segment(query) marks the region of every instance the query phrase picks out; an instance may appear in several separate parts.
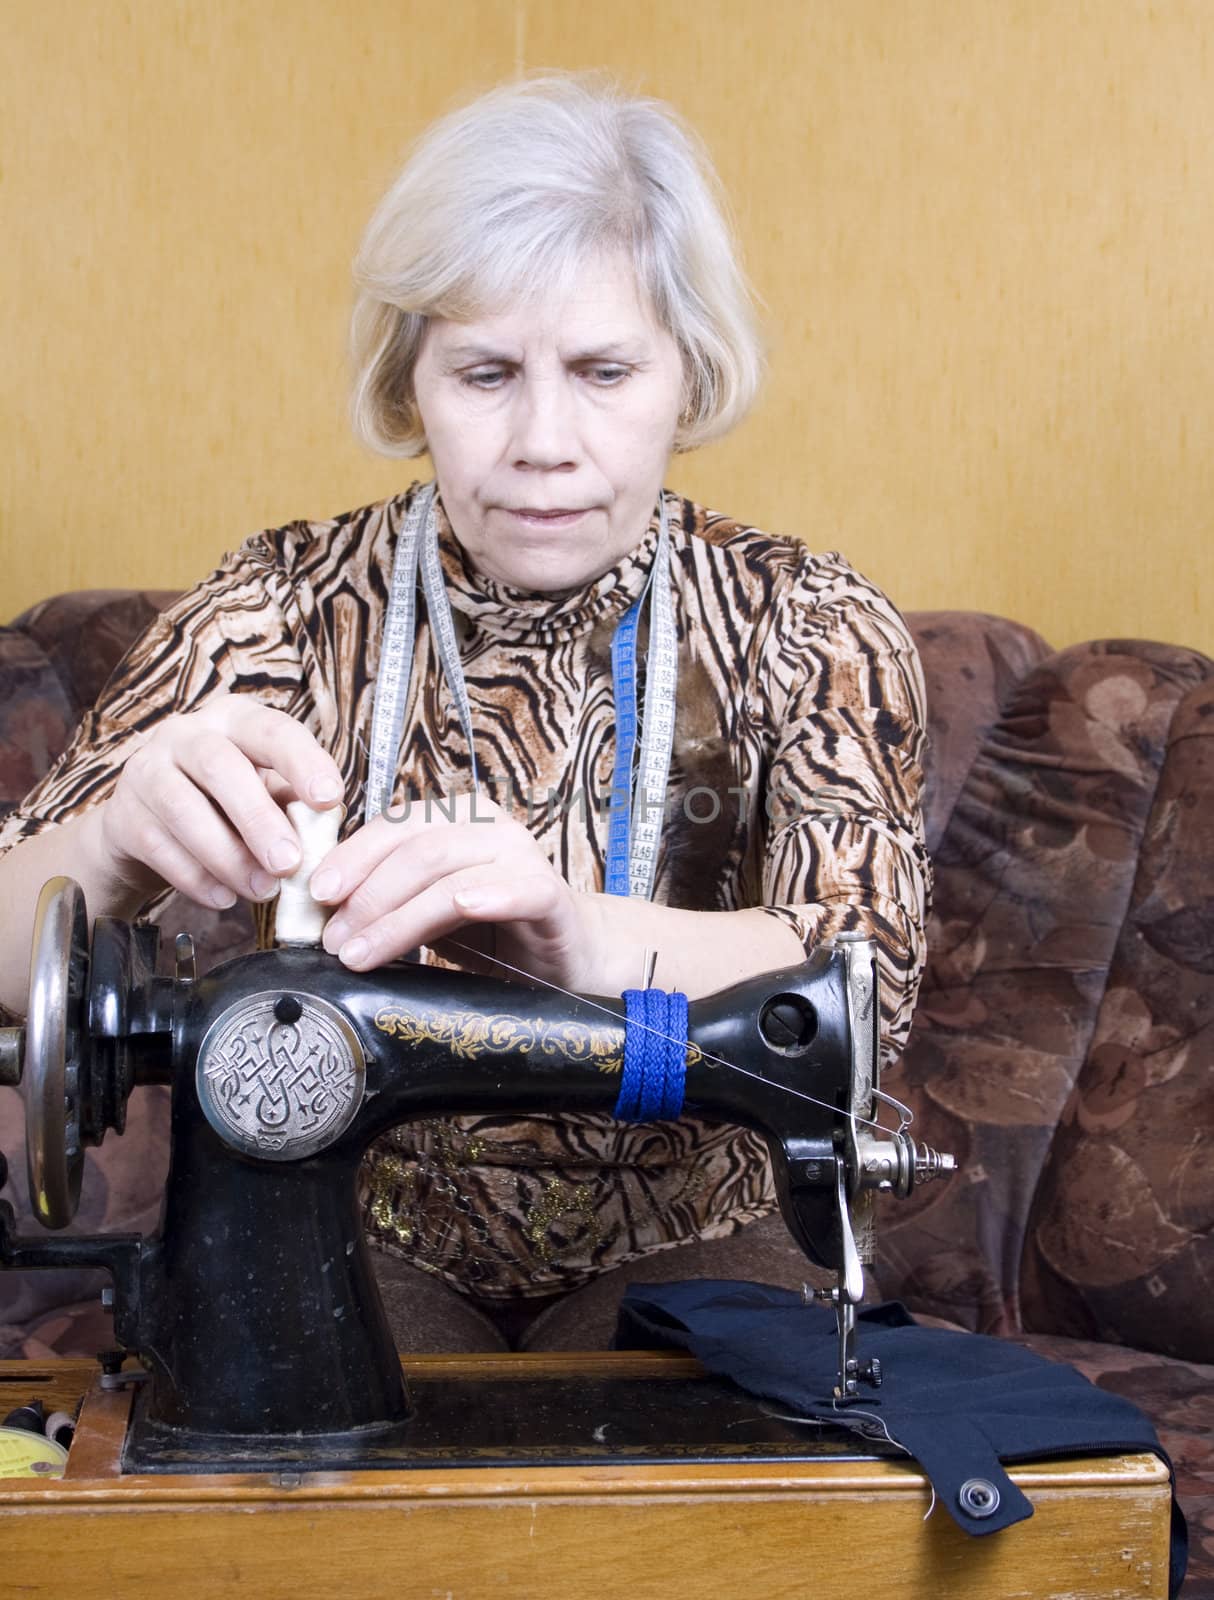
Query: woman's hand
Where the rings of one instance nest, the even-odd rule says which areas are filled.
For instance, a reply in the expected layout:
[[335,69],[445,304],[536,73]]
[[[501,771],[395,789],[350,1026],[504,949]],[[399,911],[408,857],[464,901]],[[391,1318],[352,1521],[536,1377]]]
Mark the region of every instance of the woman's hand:
[[166,717],[124,764],[113,795],[92,814],[93,852],[123,884],[147,896],[168,884],[202,905],[229,908],[238,897],[265,900],[278,890],[278,879],[298,865],[301,848],[279,802],[296,796],[321,809],[340,801],[342,777],[335,762],[308,730],[285,714],[245,695],[218,695],[198,711]]
[[590,969],[590,897],[574,894],[523,825],[481,794],[459,798],[446,810],[414,804],[406,814],[392,812],[378,817],[329,852],[310,881],[313,898],[337,908],[324,933],[324,947],[354,970],[372,970],[423,944],[431,945],[463,966],[490,972],[495,959],[562,987],[577,989]]

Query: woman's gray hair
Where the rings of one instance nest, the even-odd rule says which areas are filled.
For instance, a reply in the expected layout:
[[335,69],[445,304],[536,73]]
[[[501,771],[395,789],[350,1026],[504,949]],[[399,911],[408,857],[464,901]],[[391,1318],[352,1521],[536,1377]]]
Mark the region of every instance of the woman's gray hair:
[[358,295],[351,329],[355,376],[351,410],[356,434],[372,448],[388,455],[420,455],[426,444],[414,402],[413,373],[429,318],[464,320],[567,289],[588,256],[605,249],[624,249],[659,321],[681,349],[687,385],[675,448],[687,450],[724,434],[746,414],[758,389],[763,359],[750,293],[736,257],[715,173],[700,139],[662,101],[626,97],[606,76],[596,74],[546,74],[497,88],[440,119],[425,132],[367,227],[354,267]]

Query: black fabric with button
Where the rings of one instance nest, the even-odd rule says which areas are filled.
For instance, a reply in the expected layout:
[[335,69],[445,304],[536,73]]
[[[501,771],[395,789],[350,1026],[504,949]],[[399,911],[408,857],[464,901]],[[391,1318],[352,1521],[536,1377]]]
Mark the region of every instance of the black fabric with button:
[[[995,1338],[917,1326],[903,1306],[893,1301],[858,1313],[858,1354],[880,1360],[884,1380],[879,1390],[862,1387],[857,1402],[838,1406],[833,1397],[838,1346],[833,1312],[804,1302],[788,1289],[746,1282],[708,1279],[660,1284],[632,1284],[622,1301],[614,1346],[620,1349],[679,1348],[692,1353],[707,1369],[808,1418],[834,1422],[864,1434],[884,1433],[916,1459],[930,1480],[940,1502],[967,1534],[988,1535],[1033,1515],[1032,1505],[1000,1464],[1079,1454],[1152,1451],[1172,1467],[1149,1420],[1131,1403],[1092,1384],[1076,1370]],[[1176,1499],[1173,1473],[1170,1596],[1178,1593],[1187,1559],[1187,1529]]]

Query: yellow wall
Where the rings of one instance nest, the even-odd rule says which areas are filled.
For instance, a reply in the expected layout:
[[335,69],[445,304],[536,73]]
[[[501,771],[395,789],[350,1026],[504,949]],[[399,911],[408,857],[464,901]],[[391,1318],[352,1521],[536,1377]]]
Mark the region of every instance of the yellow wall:
[[1211,275],[1214,271],[1214,4],[1196,0],[570,0],[1,0],[0,415],[0,546],[4,619],[46,593],[71,586],[185,585],[253,528],[354,506],[397,488],[411,467],[368,457],[349,439],[344,420],[344,336],[349,258],[366,215],[416,132],[454,98],[528,67],[605,65],[680,107],[705,135],[732,196],[771,334],[772,374],[762,410],[728,442],[677,463],[671,482],[714,505],[847,553],[909,609],[965,605],[1020,616],[1060,644],[1095,635],[1140,634],[1214,649]]

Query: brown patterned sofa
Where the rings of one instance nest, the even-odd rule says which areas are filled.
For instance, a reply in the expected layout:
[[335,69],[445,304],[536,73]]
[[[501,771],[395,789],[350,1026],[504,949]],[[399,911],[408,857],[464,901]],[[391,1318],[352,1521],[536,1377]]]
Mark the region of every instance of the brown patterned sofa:
[[[959,1156],[963,1174],[890,1210],[882,1230],[879,1287],[922,1312],[1024,1343],[1070,1362],[1150,1413],[1173,1457],[1192,1535],[1186,1600],[1214,1599],[1214,662],[1190,650],[1134,641],[1103,641],[1055,653],[1031,630],[991,616],[943,612],[911,617],[928,676],[932,735],[927,830],[937,872],[929,965],[909,1049],[885,1087],[911,1103],[924,1139]],[[126,645],[168,595],[113,592],[64,595],[40,604],[0,632],[0,807],[16,802],[48,765]],[[0,1275],[0,1356],[94,1353],[108,1338],[93,1283],[85,1274]],[[128,1135],[92,1153],[78,1225],[84,1230],[153,1227],[162,1173],[145,1153],[164,1150],[164,1091],[142,1091],[132,1102]],[[250,936],[245,917],[172,906],[164,921],[193,928],[212,962],[237,952]],[[0,1143],[18,1176],[24,1168],[19,1104],[13,1090],[0,1090]]]

